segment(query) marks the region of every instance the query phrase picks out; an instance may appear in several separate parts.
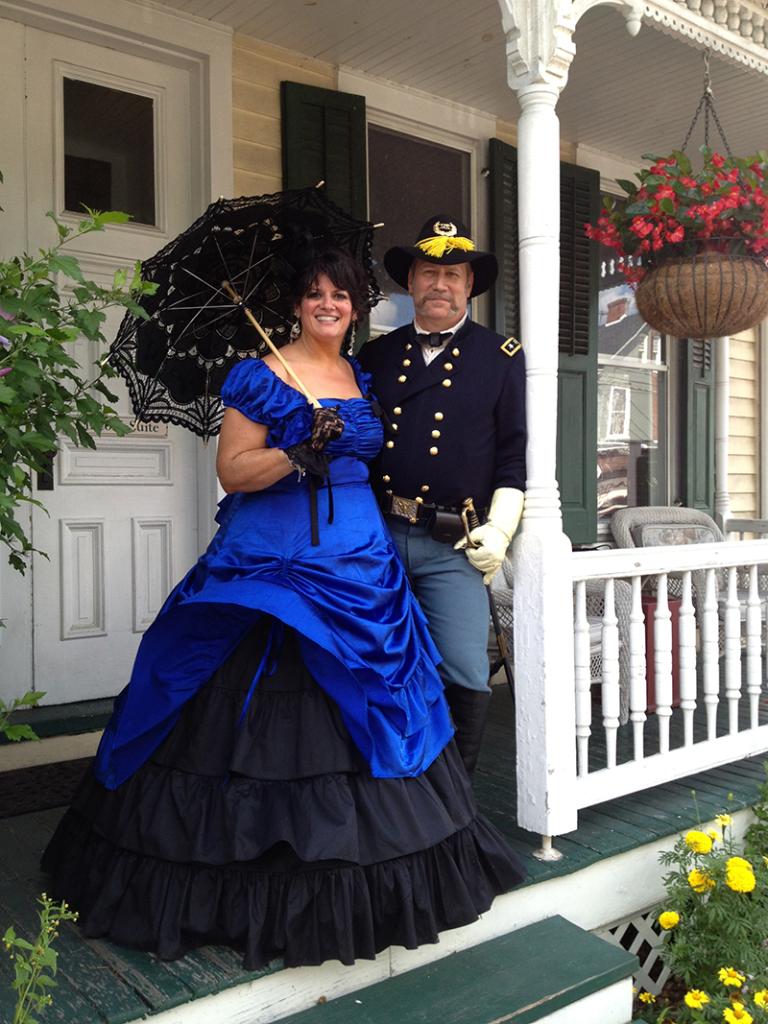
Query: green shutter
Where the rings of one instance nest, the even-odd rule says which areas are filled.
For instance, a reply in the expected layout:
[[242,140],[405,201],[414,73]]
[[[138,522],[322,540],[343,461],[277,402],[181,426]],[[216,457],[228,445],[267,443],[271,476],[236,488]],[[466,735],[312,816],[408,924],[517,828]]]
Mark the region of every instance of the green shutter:
[[597,246],[589,241],[584,232],[584,224],[596,221],[600,208],[599,175],[596,171],[561,162],[560,169],[560,283],[557,470],[565,531],[575,545],[596,541],[597,519],[597,371],[599,267]]
[[281,83],[282,125],[283,188],[290,189],[314,185],[324,179],[328,197],[349,213],[363,220],[367,218],[366,124],[364,97],[285,81]]
[[517,214],[517,152],[515,148],[497,139],[491,139],[489,149],[491,198],[491,251],[495,253],[499,264],[499,273],[491,296],[493,328],[500,334],[519,337],[520,331],[518,225]]
[[[596,218],[599,208],[599,176],[598,172],[561,163],[560,302],[559,341],[557,471],[560,488],[564,528],[573,543],[589,543],[595,541],[597,521],[597,322],[599,275],[597,251],[584,235],[583,224]],[[516,149],[496,139],[490,141],[492,247],[499,261],[500,271],[492,298],[493,325],[499,333],[520,335]]]
[[684,502],[686,506],[714,514],[714,342],[710,340],[688,340],[685,344],[684,364],[685,406],[683,421],[685,425],[684,474],[685,489]]

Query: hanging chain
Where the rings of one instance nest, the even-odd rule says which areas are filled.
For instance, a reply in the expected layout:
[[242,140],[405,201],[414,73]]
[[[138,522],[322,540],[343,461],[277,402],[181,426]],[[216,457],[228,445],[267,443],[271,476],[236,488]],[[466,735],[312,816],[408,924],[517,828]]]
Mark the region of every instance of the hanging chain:
[[704,87],[702,95],[681,147],[681,151],[685,152],[700,114],[704,111],[704,144],[709,149],[710,115],[714,122],[728,156],[734,158],[714,105],[713,92],[711,84],[710,65],[710,51],[708,47],[703,53],[704,65]]

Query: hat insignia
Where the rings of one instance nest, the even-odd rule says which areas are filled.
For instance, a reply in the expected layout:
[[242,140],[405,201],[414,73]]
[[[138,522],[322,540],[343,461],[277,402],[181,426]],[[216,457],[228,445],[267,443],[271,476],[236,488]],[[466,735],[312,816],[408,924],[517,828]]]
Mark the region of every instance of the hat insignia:
[[456,225],[450,222],[444,222],[436,221],[433,225],[433,231],[436,236],[449,237],[455,236],[459,233]]

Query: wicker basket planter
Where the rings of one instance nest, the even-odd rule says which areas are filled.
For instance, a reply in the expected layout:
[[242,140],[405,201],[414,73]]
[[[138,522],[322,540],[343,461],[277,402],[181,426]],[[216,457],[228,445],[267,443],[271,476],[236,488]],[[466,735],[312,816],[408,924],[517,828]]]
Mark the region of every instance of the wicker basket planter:
[[650,270],[636,288],[637,309],[646,322],[661,333],[683,338],[709,338],[732,335],[756,325],[768,316],[768,269],[763,261],[752,256],[715,252],[704,252],[691,257],[672,257]]

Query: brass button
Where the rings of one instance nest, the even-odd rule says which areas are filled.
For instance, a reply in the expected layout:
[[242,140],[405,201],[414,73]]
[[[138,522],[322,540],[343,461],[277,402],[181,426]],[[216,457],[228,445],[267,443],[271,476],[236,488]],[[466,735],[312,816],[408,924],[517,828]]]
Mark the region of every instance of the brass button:
[[398,425],[397,423],[393,423],[392,422],[391,427],[393,431],[397,431],[398,429]]
[[452,381],[448,378],[446,378],[441,381],[443,387],[448,388],[452,387]]
[[418,495],[415,499],[415,502],[418,504],[423,504],[423,498],[419,496]]
[[444,364],[444,369],[447,371],[452,371],[454,367],[452,363],[448,362]]
[[411,364],[411,359],[407,358],[403,360],[402,365],[405,367],[409,367]]
[[386,443],[386,447],[390,449],[395,447],[395,443],[393,440],[388,440]]
[[389,496],[390,496],[394,493],[393,492],[391,489],[387,489],[385,493]]
[[445,415],[441,412],[439,411],[434,414],[434,419],[437,421],[442,421]]
[[407,381],[407,376],[405,375],[400,375],[398,378],[398,382],[402,383]]
[[403,412],[402,411],[401,407],[397,406],[393,408],[393,414],[395,415],[399,415]]
[[460,350],[457,348],[452,348],[451,353],[454,357],[458,357],[460,354]]
[[430,489],[429,485],[425,484],[423,485],[422,485],[420,489],[422,493],[428,493]]
[[441,435],[441,433],[439,430],[435,429],[436,430],[432,430],[431,434],[432,438],[438,439]]
[[433,446],[429,449],[429,453],[432,457],[437,455],[439,450],[438,448]]
[[391,479],[390,475],[386,474],[385,473],[382,477],[382,481],[386,483],[390,483]]
[[410,351],[412,347],[412,345],[411,343],[407,343],[405,347],[406,352],[407,351]]

